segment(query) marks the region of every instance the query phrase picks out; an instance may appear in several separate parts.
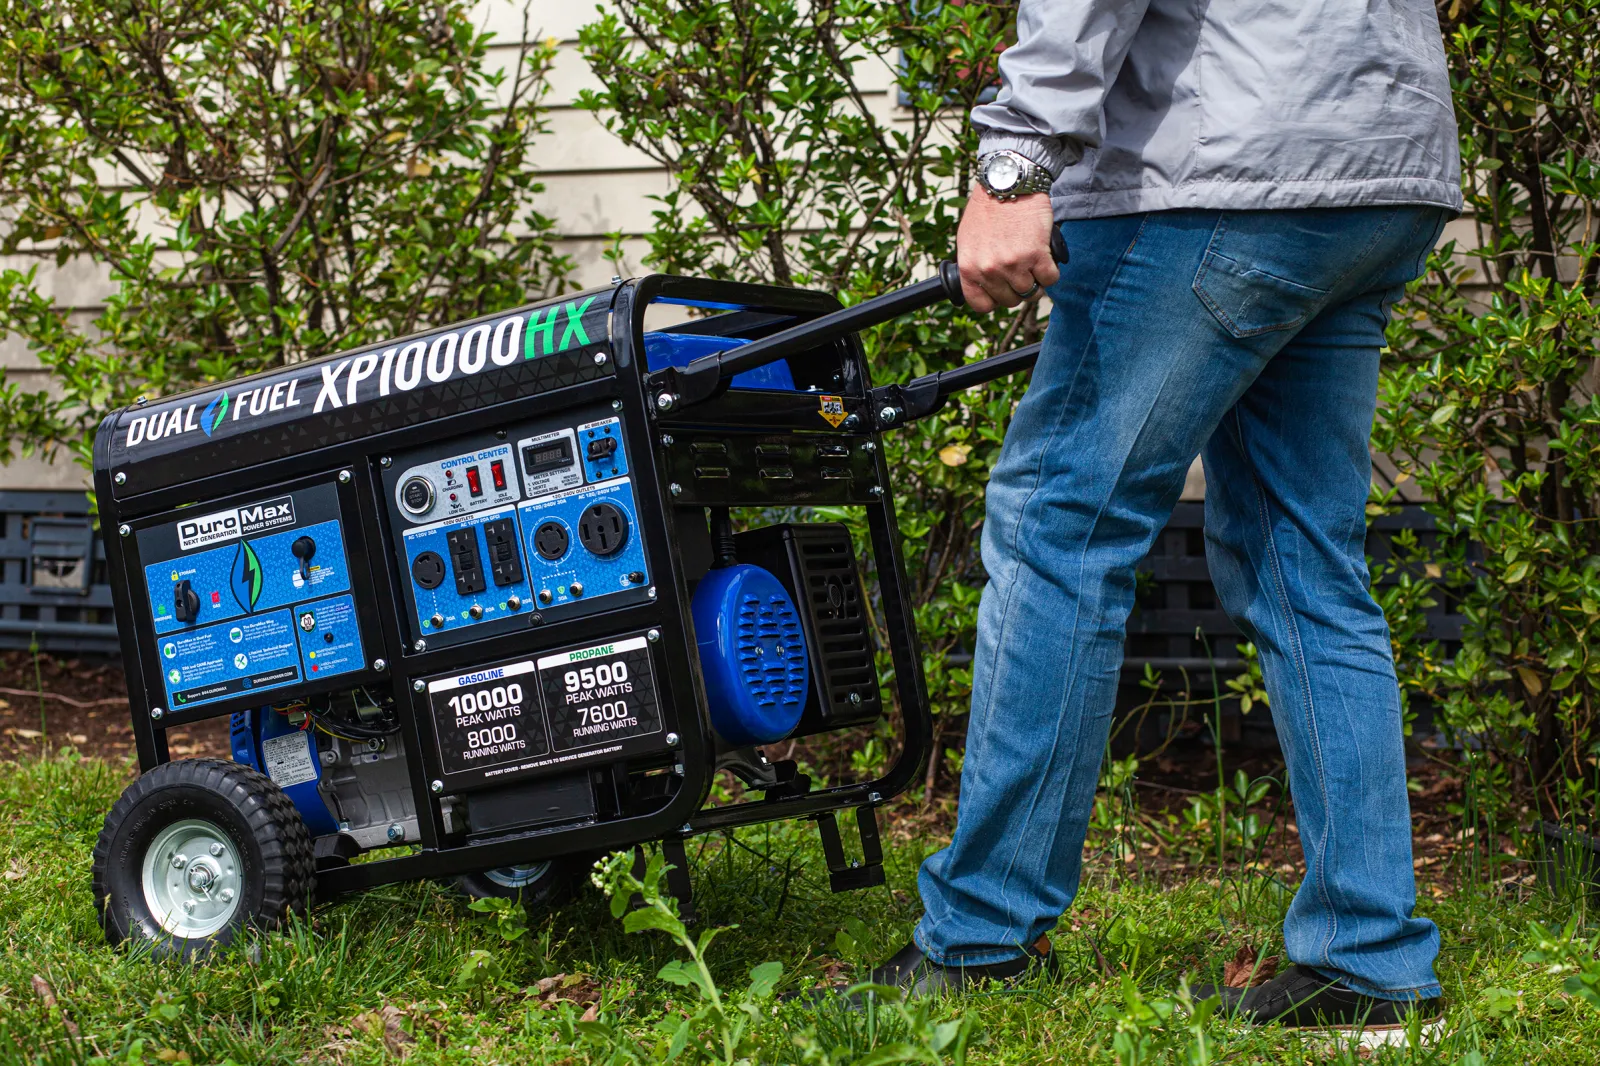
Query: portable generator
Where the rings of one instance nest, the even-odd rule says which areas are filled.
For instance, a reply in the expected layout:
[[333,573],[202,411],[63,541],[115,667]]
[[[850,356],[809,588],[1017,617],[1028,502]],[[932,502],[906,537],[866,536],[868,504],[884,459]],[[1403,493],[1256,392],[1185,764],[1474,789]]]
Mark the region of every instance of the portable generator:
[[[149,940],[159,954],[201,954],[247,925],[271,927],[320,898],[417,878],[456,878],[468,892],[549,902],[603,853],[658,841],[675,865],[670,885],[687,901],[686,837],[785,817],[817,820],[834,891],[883,883],[875,810],[914,780],[930,755],[931,723],[879,432],[936,411],[950,393],[1032,365],[1038,345],[875,391],[855,331],[961,293],[952,263],[932,279],[845,310],[822,293],[652,275],[119,410],[102,422],[95,441],[94,473],[141,772],[110,811],[94,854],[94,894],[108,938]],[[881,778],[822,789],[762,745],[880,721],[877,632],[892,662],[899,756]],[[169,760],[168,730],[230,715],[233,760]],[[738,530],[730,514],[816,507],[864,511],[869,543],[855,545],[843,523],[787,521]],[[714,775],[726,768],[743,782],[742,800],[707,805]],[[855,807],[860,838],[848,858],[834,812]],[[647,330],[646,311],[666,305],[676,324]]]

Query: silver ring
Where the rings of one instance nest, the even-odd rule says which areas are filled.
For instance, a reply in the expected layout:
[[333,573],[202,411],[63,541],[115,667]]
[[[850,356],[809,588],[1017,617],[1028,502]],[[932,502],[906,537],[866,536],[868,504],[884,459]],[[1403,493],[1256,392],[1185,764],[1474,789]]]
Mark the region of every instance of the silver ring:
[[[1018,293],[1019,298],[1025,300],[1031,297],[1039,290],[1040,286],[1039,282],[1035,280],[1032,286],[1026,292]],[[1017,291],[1013,289],[1015,293]]]

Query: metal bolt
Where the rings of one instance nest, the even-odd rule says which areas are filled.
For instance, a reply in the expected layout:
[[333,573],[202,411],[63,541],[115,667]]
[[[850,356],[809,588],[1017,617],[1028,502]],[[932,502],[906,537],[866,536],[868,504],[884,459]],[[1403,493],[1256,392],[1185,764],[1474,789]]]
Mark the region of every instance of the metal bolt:
[[338,481],[342,484],[348,484],[352,478],[352,473],[348,470],[341,470],[338,475]]
[[881,497],[885,491],[881,485],[873,485],[868,488],[869,494],[875,497]]
[[593,358],[595,365],[604,365],[608,360],[607,354],[603,352],[596,352]]
[[114,483],[118,485],[122,485],[126,483],[127,479],[126,473],[122,471],[118,471],[114,476]]
[[674,482],[669,485],[669,491],[672,496],[676,497],[681,496],[683,490],[681,484]]
[[209,850],[211,855],[215,857],[220,857],[225,850],[223,845],[219,842],[213,842],[210,846]]
[[611,403],[612,410],[620,411],[623,405],[621,399],[614,399]]
[[[659,629],[652,628],[647,633],[647,640],[652,643],[658,642],[660,640],[661,634]],[[675,742],[669,738],[669,743]]]
[[647,589],[648,598],[653,600],[657,598],[657,592],[656,587],[652,586]]
[[877,449],[877,445],[875,441],[867,440],[860,445],[862,451],[869,454],[874,453]]
[[861,706],[863,699],[859,692],[851,691],[848,696],[848,702],[854,706]]
[[413,681],[412,685],[413,691],[421,693],[426,689],[426,685],[424,681],[419,679]]
[[674,765],[673,771],[676,776],[684,776],[685,772],[685,767],[683,763],[679,762]]
[[228,902],[232,900],[235,894],[233,888],[225,888],[218,894],[223,902]]
[[392,466],[393,459],[387,455],[380,458],[380,466],[384,468],[388,468]]
[[842,429],[849,430],[854,430],[860,423],[860,419],[858,415],[851,413],[840,423]]
[[676,405],[676,398],[674,394],[667,392],[663,392],[656,395],[656,405],[659,410],[664,411],[669,411]]
[[669,434],[662,434],[660,438],[660,443],[664,446],[671,446],[674,442],[674,438]]
[[875,791],[870,793],[868,797],[869,801],[875,804],[882,802],[882,795]]
[[131,532],[131,527],[126,524],[121,524],[118,529],[119,535],[123,537],[129,536]]
[[165,713],[164,709],[158,706],[152,708],[149,713],[149,717],[153,720],[159,720],[163,718]]
[[669,747],[676,747],[680,742],[680,736],[674,732],[669,732],[666,736],[665,740]]
[[196,864],[190,868],[187,877],[188,884],[191,889],[198,892],[208,892],[214,880],[213,874],[210,868],[204,865]]
[[892,406],[884,406],[879,413],[879,418],[881,422],[888,423],[893,423],[898,419],[901,413],[900,409]]
[[427,646],[425,639],[418,638],[413,645],[414,652],[422,652],[426,650]]
[[444,786],[441,780],[436,779],[430,782],[430,790],[436,794],[442,793]]
[[149,402],[149,398],[143,394],[136,398],[136,404],[139,406],[144,406]]
[[613,275],[610,282],[614,285],[619,285],[622,283],[623,279],[621,275]]
[[529,622],[530,626],[537,626],[542,625],[545,620],[541,612],[534,612],[529,617]]
[[186,866],[188,861],[187,856],[180,853],[173,856],[171,860],[172,866],[176,869],[182,869]]
[[188,913],[193,913],[197,908],[197,901],[191,899],[183,901],[183,909]]
[[405,836],[405,829],[400,823],[394,823],[389,826],[387,830],[387,837],[391,842],[395,842],[403,840]]
[[692,833],[692,826],[686,821],[679,829],[680,833],[687,835]]
[[372,669],[378,672],[384,672],[387,668],[386,660],[380,658],[375,660],[372,665]]

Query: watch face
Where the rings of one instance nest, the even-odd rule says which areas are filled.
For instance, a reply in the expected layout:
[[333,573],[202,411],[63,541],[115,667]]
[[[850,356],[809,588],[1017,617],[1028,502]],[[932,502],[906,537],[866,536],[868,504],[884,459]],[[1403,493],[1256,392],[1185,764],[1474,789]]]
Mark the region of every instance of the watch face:
[[997,191],[1006,191],[1018,184],[1022,176],[1022,166],[1010,155],[999,154],[989,160],[985,168],[985,175],[988,186]]

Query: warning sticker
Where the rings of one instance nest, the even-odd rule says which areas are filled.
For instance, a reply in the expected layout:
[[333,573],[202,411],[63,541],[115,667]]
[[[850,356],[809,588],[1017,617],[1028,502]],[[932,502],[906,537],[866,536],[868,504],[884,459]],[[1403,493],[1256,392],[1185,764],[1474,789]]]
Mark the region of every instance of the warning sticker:
[[823,395],[819,397],[821,417],[830,424],[832,428],[837,428],[847,418],[842,397],[833,395]]
[[281,789],[317,780],[318,775],[314,760],[313,740],[309,732],[298,731],[267,739],[262,742],[262,751],[268,775]]

